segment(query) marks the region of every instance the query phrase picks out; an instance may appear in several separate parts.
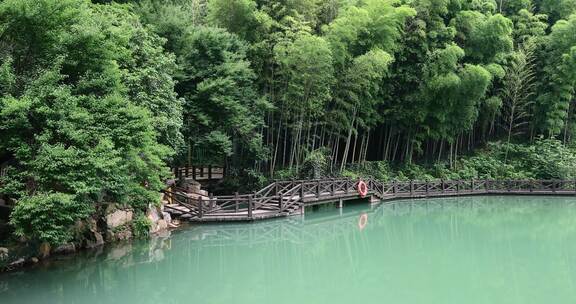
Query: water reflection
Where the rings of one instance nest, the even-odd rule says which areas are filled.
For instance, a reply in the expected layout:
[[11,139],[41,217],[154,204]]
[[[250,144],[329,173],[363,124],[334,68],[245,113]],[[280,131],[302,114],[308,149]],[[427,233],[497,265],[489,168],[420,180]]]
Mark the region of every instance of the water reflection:
[[365,205],[348,205],[344,209],[326,208],[291,218],[244,224],[206,225],[193,227],[147,241],[135,242],[89,252],[78,257],[62,258],[31,270],[0,276],[0,303],[310,303],[379,303],[388,301],[394,303],[572,303],[576,298],[576,200],[567,198],[505,197],[474,197],[401,202],[370,208]]

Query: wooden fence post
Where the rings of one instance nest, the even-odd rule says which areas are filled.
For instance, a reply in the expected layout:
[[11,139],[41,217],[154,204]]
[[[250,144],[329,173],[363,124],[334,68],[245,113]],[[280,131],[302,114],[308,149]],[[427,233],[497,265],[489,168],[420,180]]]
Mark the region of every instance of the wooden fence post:
[[195,181],[197,177],[196,174],[196,167],[194,166],[192,166],[192,176]]
[[397,192],[397,185],[396,180],[393,180],[392,191],[393,189],[393,194],[396,194]]
[[251,219],[252,219],[253,207],[253,194],[250,194],[248,197],[248,218]]
[[215,207],[215,201],[212,193],[210,193],[209,196],[209,204],[210,210],[213,210]]
[[330,181],[331,185],[330,183],[330,188],[331,196],[334,196],[335,194],[335,182],[333,178],[332,177]]
[[410,196],[412,197],[414,194],[414,189],[413,180],[410,180],[409,186],[410,190]]
[[461,180],[457,180],[456,183],[456,193],[459,194],[460,192],[460,186]]
[[475,191],[474,186],[475,188],[474,179],[471,179],[471,191],[469,192],[473,193]]
[[239,196],[238,192],[235,192],[234,194],[235,200],[234,198],[235,202],[235,212],[239,212]]
[[208,167],[208,179],[211,180],[212,178],[212,167],[210,164]]
[[445,183],[443,179],[441,179],[441,192],[444,193],[445,193]]
[[320,198],[321,193],[320,186],[321,188],[321,184],[320,180],[317,180],[317,186],[316,197],[319,198]]
[[203,197],[199,196],[198,203],[198,207],[199,213],[198,211],[199,218],[202,218],[203,216],[203,203],[202,198]]

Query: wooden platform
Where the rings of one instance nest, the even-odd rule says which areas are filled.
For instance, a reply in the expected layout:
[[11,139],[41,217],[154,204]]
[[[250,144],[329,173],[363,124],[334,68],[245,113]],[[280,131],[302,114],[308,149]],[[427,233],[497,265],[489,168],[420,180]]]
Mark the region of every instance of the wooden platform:
[[421,198],[444,197],[478,195],[543,195],[576,196],[576,181],[544,180],[533,181],[527,180],[487,180],[453,181],[391,182],[385,183],[370,179],[365,180],[368,187],[368,193],[365,197],[361,197],[356,189],[358,181],[347,179],[321,179],[323,180],[279,181],[275,182],[253,194],[214,197],[207,200],[193,198],[181,192],[166,192],[172,203],[165,206],[166,211],[177,217],[191,221],[204,222],[239,221],[250,221],[302,214],[307,206],[352,200],[365,199],[372,202],[382,202],[410,198]]

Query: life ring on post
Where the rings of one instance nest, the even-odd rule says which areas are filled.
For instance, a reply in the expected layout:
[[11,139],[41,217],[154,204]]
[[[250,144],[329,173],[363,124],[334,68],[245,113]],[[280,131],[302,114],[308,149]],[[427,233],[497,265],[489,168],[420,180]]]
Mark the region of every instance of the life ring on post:
[[365,213],[363,213],[359,218],[358,222],[358,226],[360,230],[362,230],[366,227],[368,219],[368,215]]
[[364,198],[368,193],[368,189],[367,185],[364,181],[360,180],[357,184],[357,190],[361,197]]

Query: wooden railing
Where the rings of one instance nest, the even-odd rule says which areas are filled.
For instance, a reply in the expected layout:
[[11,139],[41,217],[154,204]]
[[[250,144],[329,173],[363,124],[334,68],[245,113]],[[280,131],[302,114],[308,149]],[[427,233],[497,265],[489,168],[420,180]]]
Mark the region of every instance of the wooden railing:
[[[276,181],[259,191],[251,194],[223,196],[204,198],[195,198],[178,191],[173,192],[165,191],[172,202],[184,208],[176,208],[172,205],[167,207],[183,214],[187,214],[190,219],[223,221],[230,220],[248,220],[290,215],[295,213],[307,205],[343,200],[358,199],[360,197],[356,188],[358,181],[344,178],[332,179]],[[413,198],[492,194],[529,194],[576,195],[576,181],[556,180],[464,180],[447,181],[443,180],[426,181],[382,182],[371,179],[364,179],[368,187],[368,196],[383,201],[401,198]]]
[[173,171],[176,178],[192,178],[195,180],[199,181],[218,180],[224,178],[226,175],[226,167],[208,166],[188,166],[184,167],[173,168]]

